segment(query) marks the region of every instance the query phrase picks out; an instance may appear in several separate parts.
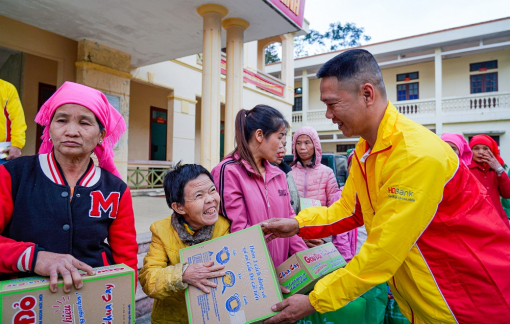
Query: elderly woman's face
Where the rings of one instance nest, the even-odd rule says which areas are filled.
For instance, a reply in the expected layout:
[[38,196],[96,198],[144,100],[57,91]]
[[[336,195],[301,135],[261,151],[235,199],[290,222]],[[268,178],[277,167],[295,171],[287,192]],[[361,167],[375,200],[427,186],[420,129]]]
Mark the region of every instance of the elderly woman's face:
[[197,178],[188,182],[185,187],[184,192],[184,205],[179,204],[176,208],[177,212],[181,214],[194,230],[198,230],[207,225],[214,225],[218,219],[218,211],[220,200],[219,195],[214,184],[206,174],[200,174]]
[[69,156],[76,157],[82,155],[88,156],[103,138],[105,133],[100,131],[99,125],[93,112],[87,108],[83,106],[75,104],[65,104],[57,109],[50,124],[49,133],[55,150],[65,156]]

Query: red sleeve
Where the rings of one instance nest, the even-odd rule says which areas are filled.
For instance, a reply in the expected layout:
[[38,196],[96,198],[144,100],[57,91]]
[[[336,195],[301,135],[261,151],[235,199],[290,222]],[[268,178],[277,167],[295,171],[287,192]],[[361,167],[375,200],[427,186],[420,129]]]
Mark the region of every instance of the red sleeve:
[[126,188],[120,201],[118,215],[110,227],[108,241],[112,249],[112,252],[115,263],[123,263],[129,266],[135,270],[135,278],[137,281],[137,261],[138,245],[136,239],[136,234],[131,194],[129,188]]
[[[0,235],[0,273],[10,273],[30,270],[34,252],[35,250],[35,243],[25,242],[18,242],[9,238]],[[12,191],[11,178],[10,174],[3,165],[0,165],[0,233],[4,232],[5,227],[11,219],[13,212],[13,206]],[[19,259],[22,254],[24,254],[23,258]],[[31,247],[31,249],[26,250]]]
[[502,176],[497,177],[498,185],[500,196],[506,199],[510,198],[510,180],[508,175],[505,171],[500,175]]

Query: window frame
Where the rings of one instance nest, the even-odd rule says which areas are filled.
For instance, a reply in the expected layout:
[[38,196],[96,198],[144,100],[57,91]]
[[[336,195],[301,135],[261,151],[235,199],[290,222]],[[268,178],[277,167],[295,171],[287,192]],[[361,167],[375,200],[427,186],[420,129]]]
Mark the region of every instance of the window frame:
[[[498,72],[491,72],[487,73],[482,73],[472,74],[469,76],[469,80],[470,94],[477,94],[484,93],[497,92],[499,87],[498,76]],[[489,91],[487,91],[486,78],[489,75],[494,75],[495,77],[495,87],[494,85],[495,90]],[[481,91],[479,92],[473,92],[473,78],[475,78],[476,77],[482,77],[481,84]]]
[[[301,112],[302,110],[303,105],[302,104],[302,96],[295,96],[294,99],[294,103],[292,107],[292,112]],[[299,111],[296,106],[297,106],[296,104],[296,100],[300,99],[298,100],[300,100],[299,105],[299,109],[300,107]]]
[[[488,61],[484,61],[480,62],[470,63],[469,68],[469,72],[484,72],[489,70],[498,69],[498,60],[492,60]],[[486,66],[488,62],[489,63],[493,63],[491,62],[495,62],[495,67],[491,67],[489,68]],[[477,69],[473,69],[476,64],[481,64],[482,66]]]
[[[419,82],[413,82],[411,83],[401,83],[396,85],[396,88],[397,102],[399,101],[418,100],[419,98]],[[410,99],[410,90],[409,86],[411,85],[415,85],[416,83],[416,98],[414,98]],[[401,96],[399,94],[399,87],[402,86],[406,87],[405,92],[406,90],[405,99],[400,99]]]
[[[401,73],[397,74],[396,77],[396,82],[408,82],[414,80],[419,80],[419,71],[414,71],[416,72]],[[413,74],[416,73],[416,78],[411,78],[411,74]],[[399,76],[402,76],[403,74],[404,78],[403,80],[399,80]],[[407,76],[409,77],[406,77]],[[409,80],[406,80],[407,79]]]

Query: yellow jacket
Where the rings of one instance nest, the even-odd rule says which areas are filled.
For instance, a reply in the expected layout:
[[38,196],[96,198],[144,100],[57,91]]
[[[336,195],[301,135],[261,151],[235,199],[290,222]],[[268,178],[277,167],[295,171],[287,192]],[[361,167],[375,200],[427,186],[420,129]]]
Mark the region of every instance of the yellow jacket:
[[2,112],[0,114],[0,142],[11,142],[11,145],[22,149],[25,144],[25,132],[27,127],[23,110],[16,88],[10,83],[0,79],[0,100]]
[[330,274],[318,282],[309,296],[312,306],[321,313],[341,308],[377,284],[388,282],[403,314],[413,323],[504,323],[510,318],[510,250],[510,232],[493,207],[485,190],[447,144],[429,130],[401,115],[390,102],[378,130],[376,143],[370,151],[367,142],[362,138],[357,145],[349,177],[342,193],[342,198],[329,207],[308,208],[296,216],[300,229],[299,236],[306,238],[318,238],[343,232],[364,224],[367,230],[368,236],[359,253],[345,267]]
[[[181,241],[171,224],[171,215],[166,218],[155,222],[151,225],[152,239],[148,252],[144,259],[144,266],[140,271],[139,278],[143,291],[154,300],[151,318],[151,323],[155,324],[162,323],[188,323],[188,319],[184,292],[188,285],[182,282],[182,270],[184,263],[180,262],[179,250],[188,246]],[[215,225],[212,235],[212,239],[229,234],[230,223],[220,215]]]

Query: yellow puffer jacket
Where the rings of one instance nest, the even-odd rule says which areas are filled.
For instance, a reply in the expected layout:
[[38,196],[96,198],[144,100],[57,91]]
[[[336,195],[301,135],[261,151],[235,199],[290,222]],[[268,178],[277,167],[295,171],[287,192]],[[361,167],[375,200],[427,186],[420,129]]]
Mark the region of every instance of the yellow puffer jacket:
[[[171,216],[151,224],[150,228],[152,235],[152,241],[147,254],[144,259],[144,265],[139,274],[139,279],[143,290],[146,294],[154,299],[151,320],[152,324],[165,323],[188,323],[188,319],[184,292],[188,285],[182,282],[182,268],[185,263],[180,263],[179,249],[189,247],[180,240],[177,233],[171,225]],[[229,234],[230,223],[220,215],[213,230],[212,239]]]

